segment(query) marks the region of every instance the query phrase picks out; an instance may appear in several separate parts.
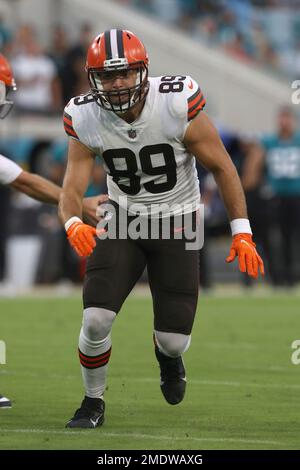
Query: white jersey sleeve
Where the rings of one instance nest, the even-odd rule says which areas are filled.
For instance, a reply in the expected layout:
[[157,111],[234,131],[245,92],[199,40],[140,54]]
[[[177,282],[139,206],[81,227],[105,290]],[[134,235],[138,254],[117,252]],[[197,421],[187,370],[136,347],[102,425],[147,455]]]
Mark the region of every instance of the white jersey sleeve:
[[3,184],[9,184],[16,180],[17,178],[22,172],[23,171],[21,167],[11,160],[7,158],[2,155],[0,155],[0,183]]
[[[175,77],[176,85],[174,81],[174,88],[179,86],[178,92],[168,93],[168,105],[170,114],[177,120],[178,126],[178,138],[182,141],[184,138],[185,133],[190,121],[194,119],[203,109],[205,107],[206,101],[198,84],[194,79],[189,76],[183,77]],[[171,81],[166,83],[169,87],[173,85]],[[164,85],[160,85],[162,91]],[[166,77],[167,79],[171,77]]]
[[68,136],[74,139],[78,140],[86,146],[90,148],[92,147],[92,138],[93,134],[90,122],[90,118],[89,113],[90,110],[88,106],[83,105],[94,102],[94,97],[90,94],[85,94],[87,95],[82,95],[72,98],[66,106],[64,110],[63,120],[64,126],[65,131]]

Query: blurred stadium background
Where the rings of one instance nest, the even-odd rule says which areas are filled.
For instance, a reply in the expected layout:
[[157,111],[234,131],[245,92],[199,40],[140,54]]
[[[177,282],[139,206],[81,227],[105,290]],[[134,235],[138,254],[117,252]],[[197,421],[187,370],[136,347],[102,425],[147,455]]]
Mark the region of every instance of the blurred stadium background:
[[[193,345],[186,358],[190,381],[186,401],[179,407],[167,407],[160,395],[157,370],[151,344],[152,305],[142,281],[138,291],[126,303],[113,332],[115,344],[109,378],[107,423],[100,432],[75,434],[62,428],[78,403],[82,390],[76,351],[81,314],[80,289],[84,266],[69,248],[58,220],[56,208],[41,204],[4,187],[0,187],[0,297],[29,293],[27,298],[0,299],[1,318],[0,337],[7,343],[7,365],[0,370],[1,392],[14,400],[11,412],[1,414],[0,449],[122,449],[170,449],[223,448],[232,449],[299,448],[299,372],[290,359],[299,324],[300,238],[299,231],[300,211],[300,159],[297,150],[287,171],[285,162],[278,161],[278,173],[294,178],[295,213],[289,215],[289,234],[282,233],[276,188],[264,173],[253,187],[246,188],[250,215],[259,248],[266,262],[267,276],[253,285],[237,271],[237,267],[226,265],[225,260],[230,244],[230,233],[224,208],[211,177],[199,168],[201,190],[206,206],[205,246],[201,253],[201,288],[210,293],[201,297],[193,335]],[[256,144],[278,128],[278,113],[282,106],[291,106],[299,126],[298,108],[291,103],[292,82],[300,78],[300,1],[265,0],[0,0],[0,48],[12,61],[18,88],[13,113],[0,125],[0,152],[27,168],[61,184],[65,168],[67,141],[61,121],[62,110],[70,97],[87,91],[88,85],[84,69],[86,49],[91,39],[100,31],[114,27],[130,29],[139,35],[149,49],[151,75],[190,74],[199,82],[207,99],[207,111],[219,129],[223,140],[244,181],[246,164]],[[104,171],[99,157],[88,192],[92,195],[106,192]],[[247,298],[236,298],[248,288]],[[41,300],[33,297],[41,292],[45,295]],[[53,356],[59,350],[59,362]],[[128,337],[129,322],[132,336]]]
[[[61,184],[65,168],[67,140],[61,124],[61,114],[64,106],[72,96],[86,92],[88,87],[84,66],[87,47],[92,38],[100,31],[113,27],[123,27],[134,31],[146,44],[150,57],[150,71],[151,75],[176,74],[190,74],[199,82],[207,99],[207,111],[219,129],[224,142],[242,177],[246,159],[254,144],[268,133],[276,132],[278,110],[283,105],[291,105],[292,82],[300,76],[300,18],[298,1],[225,0],[86,0],[0,0],[0,48],[11,59],[19,90],[15,96],[15,109],[8,119],[0,123],[0,151],[26,168]],[[73,286],[81,281],[83,267],[67,245],[54,208],[39,203],[1,187],[1,216],[3,227],[0,240],[0,276],[3,292],[12,289],[23,290],[33,285],[48,285]],[[265,282],[278,286],[294,286],[300,279],[300,265],[299,234],[293,234],[289,249],[292,262],[293,280],[287,273],[283,238],[278,220],[276,194],[262,175],[258,185],[248,193],[251,223],[256,230],[256,241],[266,261],[268,275]],[[201,189],[206,206],[206,220],[205,245],[201,253],[201,285],[205,289],[221,284],[232,282],[250,286],[250,282],[240,276],[235,268],[224,263],[229,244],[229,230],[224,208],[211,177],[199,166]],[[104,171],[99,157],[87,194],[92,195],[106,191]]]

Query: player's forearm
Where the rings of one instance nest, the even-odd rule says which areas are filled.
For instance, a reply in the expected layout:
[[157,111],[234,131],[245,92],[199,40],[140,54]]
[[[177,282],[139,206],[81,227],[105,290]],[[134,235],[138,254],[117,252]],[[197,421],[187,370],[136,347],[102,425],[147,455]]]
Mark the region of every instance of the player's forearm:
[[59,208],[58,212],[60,220],[64,224],[73,217],[78,217],[82,220],[82,197],[75,191],[71,189],[67,189],[63,188],[60,198],[59,203]]
[[214,171],[214,176],[226,208],[229,220],[231,221],[235,219],[246,219],[248,218],[245,198],[240,179],[234,167],[229,171],[225,171],[221,169]]
[[21,174],[11,185],[13,188],[28,195],[29,196],[42,202],[53,204],[58,204],[59,199],[61,191],[61,188],[55,184],[38,175],[26,172],[22,172]]

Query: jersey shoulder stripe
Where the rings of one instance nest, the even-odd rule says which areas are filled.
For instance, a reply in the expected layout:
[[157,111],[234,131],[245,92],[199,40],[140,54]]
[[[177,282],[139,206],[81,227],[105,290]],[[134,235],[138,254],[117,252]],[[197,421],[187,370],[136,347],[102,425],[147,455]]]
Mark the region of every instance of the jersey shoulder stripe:
[[79,138],[73,127],[72,118],[71,114],[70,116],[65,110],[64,112],[63,119],[65,132],[70,136],[75,138],[79,140]]
[[196,117],[199,112],[203,109],[206,103],[206,101],[201,90],[199,86],[198,87],[196,91],[193,95],[188,98],[188,121],[189,121],[195,117]]

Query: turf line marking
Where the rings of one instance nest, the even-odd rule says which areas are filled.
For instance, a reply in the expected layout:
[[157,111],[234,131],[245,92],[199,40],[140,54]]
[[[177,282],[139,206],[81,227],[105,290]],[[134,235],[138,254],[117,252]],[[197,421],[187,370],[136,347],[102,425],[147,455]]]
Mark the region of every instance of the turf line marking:
[[232,350],[232,349],[236,349],[240,350],[241,348],[255,350],[262,349],[262,346],[258,345],[255,343],[239,343],[233,344],[229,342],[228,343],[220,342],[204,342],[200,345],[205,349],[206,348],[219,349],[228,348]]
[[[207,380],[187,379],[187,383],[191,384],[202,385],[215,385],[220,386],[243,387],[241,386],[250,387],[267,388],[290,389],[300,390],[300,385],[294,384],[276,384],[248,383],[241,382],[225,381],[217,381]],[[158,382],[158,379],[152,378],[129,378],[129,381],[140,382]]]
[[[189,436],[190,437],[184,436],[180,437],[159,435],[144,434],[118,433],[113,433],[100,431],[102,436],[107,437],[143,439],[182,441],[182,440],[202,442],[236,442],[254,444],[284,445],[282,442],[265,440],[256,439],[230,438],[201,438]],[[31,429],[0,429],[0,433],[14,433],[43,434],[72,435],[74,436],[78,434],[91,435],[89,430],[84,431],[80,430],[66,431],[61,430]]]
[[[300,390],[300,384],[277,384],[265,383],[267,384],[259,383],[249,383],[233,381],[223,381],[188,379],[187,382],[192,385],[222,386],[239,387],[273,388],[278,389],[288,389]],[[120,380],[124,382],[145,382],[154,383],[159,382],[159,378],[140,378],[132,377],[126,378],[110,376],[110,380]],[[54,379],[77,380],[79,375],[51,374],[52,375],[45,376],[45,379]],[[40,374],[28,373],[17,373],[5,371],[0,371],[0,375],[16,376],[16,375],[29,377],[32,378],[40,378]]]
[[277,366],[261,367],[255,366],[251,366],[231,365],[227,365],[228,370],[229,369],[236,370],[248,371],[259,372],[282,372],[291,373],[292,369],[289,363],[289,367]]

